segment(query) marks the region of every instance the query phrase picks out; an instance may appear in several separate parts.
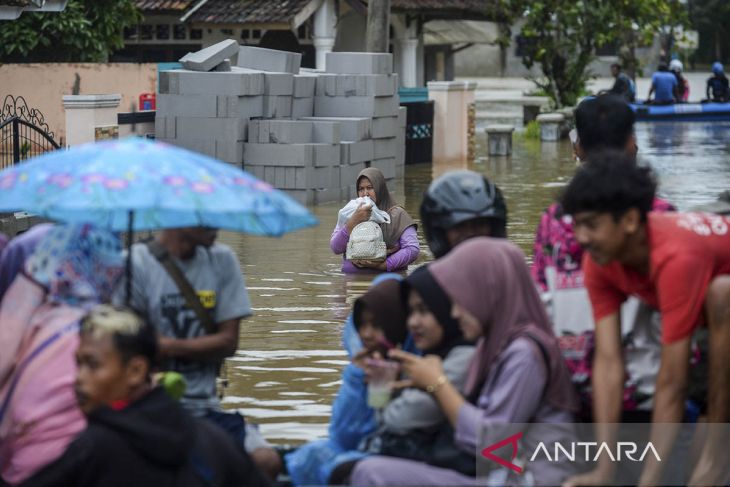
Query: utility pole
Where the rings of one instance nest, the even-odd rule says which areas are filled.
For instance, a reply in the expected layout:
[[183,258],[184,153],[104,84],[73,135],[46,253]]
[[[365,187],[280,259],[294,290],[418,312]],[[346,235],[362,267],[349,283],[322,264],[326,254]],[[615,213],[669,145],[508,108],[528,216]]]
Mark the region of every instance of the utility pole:
[[369,0],[368,5],[366,40],[366,52],[389,52],[389,41],[390,23],[389,19],[390,7],[390,0]]

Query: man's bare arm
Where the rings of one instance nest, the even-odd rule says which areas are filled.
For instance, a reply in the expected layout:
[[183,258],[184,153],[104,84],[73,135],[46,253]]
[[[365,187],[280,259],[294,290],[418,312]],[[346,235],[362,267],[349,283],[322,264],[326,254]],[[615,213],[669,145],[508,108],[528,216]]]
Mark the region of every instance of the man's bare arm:
[[180,339],[165,337],[160,337],[159,344],[162,355],[167,357],[191,359],[215,361],[221,360],[234,354],[238,346],[240,319],[236,318],[218,324],[218,332],[198,337],[187,339]]

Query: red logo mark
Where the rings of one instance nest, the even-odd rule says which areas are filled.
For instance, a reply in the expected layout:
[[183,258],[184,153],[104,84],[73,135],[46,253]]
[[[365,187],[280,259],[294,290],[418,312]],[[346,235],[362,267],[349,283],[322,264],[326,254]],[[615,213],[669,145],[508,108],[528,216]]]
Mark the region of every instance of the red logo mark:
[[510,461],[516,458],[518,451],[518,441],[522,438],[523,433],[519,432],[487,447],[480,453],[486,458],[496,462],[502,466],[510,469],[521,475],[524,470],[519,466],[495,455],[492,452],[501,448],[506,445],[511,444],[512,446],[512,453]]

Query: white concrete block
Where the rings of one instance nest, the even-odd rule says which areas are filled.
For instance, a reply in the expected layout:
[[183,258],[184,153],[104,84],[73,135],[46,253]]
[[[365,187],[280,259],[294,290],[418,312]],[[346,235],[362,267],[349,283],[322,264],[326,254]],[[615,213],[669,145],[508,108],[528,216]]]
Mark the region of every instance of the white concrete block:
[[216,143],[214,138],[201,138],[186,137],[169,140],[171,144],[202,154],[215,158],[216,156]]
[[217,138],[237,141],[241,141],[245,140],[248,120],[237,118],[211,118],[189,117],[178,117],[176,120],[176,135],[178,139],[194,138],[209,139],[213,139]]
[[159,74],[159,94],[179,94],[179,76],[173,71],[161,71]]
[[243,160],[243,146],[244,142],[240,141],[233,141],[225,139],[215,139],[215,157],[220,160],[231,163],[236,163],[240,166]]
[[340,165],[340,144],[312,144],[314,151],[314,166],[325,166]]
[[227,118],[239,118],[248,119],[263,116],[264,112],[263,95],[253,96],[226,96],[222,95],[217,97],[217,116]]
[[255,141],[259,143],[282,144],[296,144],[311,143],[313,140],[313,122],[303,121],[279,120],[252,120],[249,122],[253,130],[249,133],[249,141]]
[[391,74],[393,71],[393,59],[392,54],[388,53],[337,52],[328,52],[326,55],[326,72],[338,74]]
[[397,147],[398,149],[397,140],[394,136],[390,138],[380,139],[373,139],[374,151],[374,160],[378,159],[395,157],[397,153]]
[[[177,84],[177,93],[182,95],[203,94],[246,96],[260,95],[264,93],[264,74],[254,72],[234,70],[230,72],[197,72],[181,70],[167,71],[168,86]],[[177,76],[177,81],[171,81]]]
[[392,117],[384,117],[374,118],[372,121],[372,138],[379,139],[393,137],[396,135],[398,128],[398,116]]
[[340,132],[340,124],[335,122],[316,121],[312,121],[313,128],[312,135],[312,142],[316,143],[335,144],[339,144],[341,139]]
[[340,135],[342,141],[358,141],[370,138],[371,136],[371,118],[341,117],[299,117],[304,120],[337,122],[340,126]]
[[272,73],[268,72],[264,73],[265,85],[264,95],[292,95],[294,91],[294,76],[289,73]]
[[361,140],[363,141],[351,142],[341,142],[341,156],[342,164],[355,164],[370,161],[374,158],[374,149],[373,140]]
[[161,116],[164,117],[218,117],[217,102],[217,96],[212,94],[190,95],[158,94],[156,102],[157,106],[157,111],[156,118]]
[[244,146],[244,168],[246,164],[259,165],[296,166],[304,167],[313,165],[314,155],[315,150],[313,144],[276,144],[246,143]]
[[263,97],[263,117],[268,118],[286,118],[291,117],[292,111],[292,97],[288,95],[272,95]]
[[366,164],[364,163],[358,163],[346,165],[340,165],[340,186],[343,188],[350,186],[352,186],[352,194],[356,196],[356,188],[357,178],[359,174],[362,170],[366,168]]
[[193,53],[189,53],[184,56],[180,60],[184,67],[189,70],[206,72],[209,71],[225,61],[238,54],[239,49],[239,45],[237,41],[232,39],[228,39],[205,48]]
[[306,117],[311,117],[314,113],[314,97],[308,97],[304,98],[293,98],[292,103],[291,116],[295,119],[300,119]]
[[302,74],[298,75],[294,75],[294,91],[293,96],[296,98],[309,98],[315,96],[315,88],[317,80],[317,76],[313,76],[309,74]]
[[237,66],[271,72],[281,72],[295,74],[299,73],[301,61],[301,54],[285,51],[281,51],[250,46],[240,46],[237,62]]
[[155,130],[156,138],[174,139],[177,137],[176,126],[176,117],[155,116]]
[[398,117],[398,127],[405,128],[407,125],[407,107],[403,106],[399,106]]
[[374,159],[371,163],[371,167],[375,167],[381,170],[383,174],[386,179],[392,179],[396,177],[396,166],[397,166],[395,157],[386,158]]
[[315,99],[314,115],[318,117],[381,117],[396,116],[398,111],[398,101],[396,97],[340,97],[318,96]]

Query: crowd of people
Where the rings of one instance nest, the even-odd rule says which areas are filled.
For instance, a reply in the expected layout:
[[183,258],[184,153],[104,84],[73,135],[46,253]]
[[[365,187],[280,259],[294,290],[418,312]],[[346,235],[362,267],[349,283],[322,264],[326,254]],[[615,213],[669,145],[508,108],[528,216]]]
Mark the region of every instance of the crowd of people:
[[[368,291],[356,300],[342,331],[342,344],[350,359],[332,407],[328,438],[307,443],[282,457],[242,415],[222,409],[215,386],[223,362],[238,349],[240,322],[252,313],[239,262],[230,248],[216,242],[216,230],[203,228],[164,230],[150,241],[133,245],[128,254],[132,274],[124,274],[125,258],[117,235],[85,225],[42,225],[8,242],[0,254],[0,485],[272,485],[284,471],[294,485],[605,485],[613,481],[616,465],[602,458],[592,470],[578,473],[568,460],[534,459],[520,473],[481,461],[480,450],[502,439],[494,424],[651,423],[730,423],[730,219],[709,213],[682,213],[658,196],[654,172],[638,163],[633,112],[623,97],[608,94],[584,100],[576,109],[575,158],[581,162],[573,179],[540,219],[531,266],[522,251],[507,239],[508,205],[498,186],[473,171],[451,171],[431,182],[420,206],[420,225],[434,260],[404,275],[420,253],[416,222],[391,196],[381,170],[368,167],[355,180],[360,203],[334,229],[329,247],[343,258],[342,272],[379,272]],[[711,430],[687,467],[685,481],[695,485],[727,485],[722,430]],[[379,213],[378,233],[387,250],[382,259],[346,258],[357,228]],[[641,485],[661,485],[663,463],[647,462],[631,482]],[[672,449],[672,441],[653,428],[650,437],[662,458]],[[382,404],[373,395],[375,378],[393,372]],[[186,387],[176,395],[161,371],[177,373]],[[607,443],[616,440],[613,429],[597,426],[596,436]],[[570,437],[570,430],[555,428],[541,443]]]
[[[690,83],[684,76],[684,67],[682,62],[676,58],[667,63],[663,62],[658,65],[657,70],[652,75],[650,88],[645,103],[655,105],[671,105],[677,103],[689,103],[690,91]],[[712,75],[706,80],[705,98],[701,99],[701,103],[725,103],[730,102],[730,85],[724,71],[723,65],[719,62],[714,62],[711,67]],[[614,78],[614,85],[608,90],[604,90],[601,94],[613,94],[624,98],[628,103],[636,103],[636,85],[633,79],[624,72],[620,64],[614,62],[611,66],[611,74]]]

